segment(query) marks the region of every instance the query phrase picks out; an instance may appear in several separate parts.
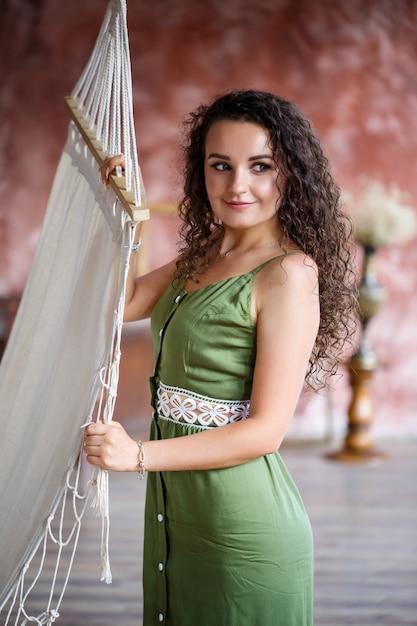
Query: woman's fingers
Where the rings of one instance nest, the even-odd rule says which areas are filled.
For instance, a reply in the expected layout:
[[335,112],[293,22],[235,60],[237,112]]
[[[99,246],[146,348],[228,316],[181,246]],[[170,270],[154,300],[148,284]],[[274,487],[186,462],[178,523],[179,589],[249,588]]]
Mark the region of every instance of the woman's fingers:
[[100,446],[103,441],[103,436],[96,436],[90,435],[85,438],[84,445],[85,448],[95,447]]
[[85,431],[84,450],[87,456],[99,456],[103,451],[103,446],[106,445],[109,434],[110,425],[100,422],[93,423],[86,427]]
[[90,464],[117,471],[131,471],[137,468],[137,459],[138,455],[136,442],[130,438],[121,424],[114,422],[105,425],[101,422],[97,422],[87,425],[85,436],[84,449],[87,460]]
[[102,435],[106,433],[109,428],[109,427],[113,426],[118,422],[113,422],[110,424],[105,424],[104,422],[100,421],[98,422],[92,422],[87,426],[85,428],[85,433],[87,438],[90,435]]
[[109,178],[110,176],[118,166],[124,167],[124,154],[119,155],[111,156],[105,158],[100,168],[101,178],[103,183],[107,185],[109,182]]

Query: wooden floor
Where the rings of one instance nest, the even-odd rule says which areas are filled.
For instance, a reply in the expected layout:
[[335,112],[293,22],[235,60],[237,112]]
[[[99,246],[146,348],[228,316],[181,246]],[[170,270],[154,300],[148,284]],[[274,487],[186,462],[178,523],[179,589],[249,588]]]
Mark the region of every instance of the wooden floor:
[[[387,461],[377,466],[350,466],[327,460],[324,454],[335,448],[330,444],[286,444],[281,452],[301,492],[312,523],[315,540],[315,626],[322,626],[417,626],[417,441],[411,442],[384,442],[379,444],[388,455]],[[143,524],[145,485],[133,474],[110,474],[111,505],[111,525],[110,542],[113,582],[110,586],[100,582],[99,549],[101,528],[99,520],[88,510],[81,532],[79,548],[69,585],[60,608],[59,626],[140,626],[142,606],[141,575]],[[148,429],[147,418],[138,419],[137,415],[149,415],[149,392],[147,379],[152,370],[152,349],[149,333],[146,329],[138,333],[127,334],[123,339],[120,383],[115,418],[122,421],[133,437],[145,436]],[[33,596],[28,608],[38,615],[44,610],[49,584],[44,582]],[[0,617],[0,625],[5,623],[5,612]],[[51,567],[49,556],[46,563],[50,571]],[[276,626],[287,626],[278,621]]]
[[[378,466],[347,466],[327,460],[324,454],[330,446],[322,444],[288,444],[282,449],[282,454],[300,489],[310,516],[315,537],[315,626],[380,625],[417,626],[417,442],[386,442],[382,445],[389,456],[386,462]],[[99,581],[99,521],[88,511],[82,530],[78,554],[70,583],[60,609],[60,617],[56,623],[62,626],[140,626],[142,597],[141,586],[141,563],[145,485],[133,474],[113,474],[110,481],[111,497],[111,558],[113,582],[110,586]],[[40,607],[44,598],[41,591],[33,597],[33,608]],[[278,621],[276,626],[286,626]]]

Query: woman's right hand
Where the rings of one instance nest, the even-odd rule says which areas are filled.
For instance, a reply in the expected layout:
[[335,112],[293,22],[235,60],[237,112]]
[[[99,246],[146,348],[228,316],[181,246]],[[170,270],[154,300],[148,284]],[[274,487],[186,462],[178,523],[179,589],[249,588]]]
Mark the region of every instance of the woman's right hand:
[[108,185],[110,176],[118,166],[124,167],[124,154],[113,156],[109,156],[105,158],[100,168],[101,177],[103,184]]

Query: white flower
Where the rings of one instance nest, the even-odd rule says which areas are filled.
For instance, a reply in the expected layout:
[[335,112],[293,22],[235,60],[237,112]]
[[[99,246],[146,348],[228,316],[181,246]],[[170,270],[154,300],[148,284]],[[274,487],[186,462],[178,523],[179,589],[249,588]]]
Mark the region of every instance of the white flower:
[[387,187],[378,180],[365,181],[360,196],[355,198],[349,193],[343,192],[344,199],[351,209],[351,215],[355,224],[355,237],[362,245],[376,248],[382,246],[399,244],[413,238],[417,231],[417,219],[416,214],[412,207],[406,204],[407,196],[394,185]]

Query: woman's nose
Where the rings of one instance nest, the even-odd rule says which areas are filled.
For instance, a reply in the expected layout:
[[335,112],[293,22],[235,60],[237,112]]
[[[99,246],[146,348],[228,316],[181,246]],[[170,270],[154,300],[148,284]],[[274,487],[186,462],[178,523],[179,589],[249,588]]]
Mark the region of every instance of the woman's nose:
[[231,192],[238,193],[243,193],[248,190],[248,185],[247,172],[242,169],[238,168],[231,172],[231,175],[229,179],[229,188]]

